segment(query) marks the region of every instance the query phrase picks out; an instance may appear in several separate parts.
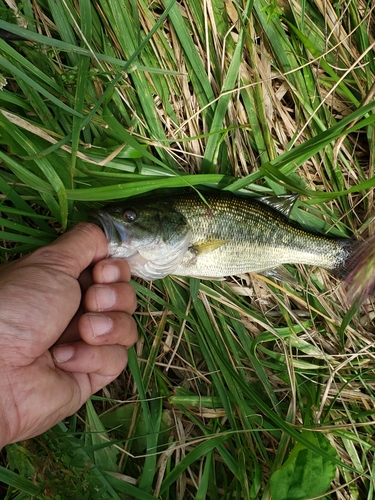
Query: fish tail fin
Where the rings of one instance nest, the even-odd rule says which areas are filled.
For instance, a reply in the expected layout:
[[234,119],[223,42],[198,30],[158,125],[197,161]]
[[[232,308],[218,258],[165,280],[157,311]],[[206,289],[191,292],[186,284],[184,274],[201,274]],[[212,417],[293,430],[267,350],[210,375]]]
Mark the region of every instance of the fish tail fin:
[[352,302],[362,302],[367,297],[375,295],[375,235],[366,241],[341,240],[344,258],[342,258],[339,264],[333,272],[336,277],[346,282],[348,299]]

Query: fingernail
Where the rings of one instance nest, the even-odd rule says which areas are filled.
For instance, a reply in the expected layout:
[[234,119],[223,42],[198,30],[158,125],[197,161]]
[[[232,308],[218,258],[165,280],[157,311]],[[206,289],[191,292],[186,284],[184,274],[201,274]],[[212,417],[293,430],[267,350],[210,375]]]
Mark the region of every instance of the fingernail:
[[118,267],[114,265],[109,263],[110,264],[105,264],[102,269],[102,274],[103,278],[106,283],[116,282],[119,279],[120,275],[120,271]]
[[95,286],[95,293],[98,311],[103,311],[111,308],[116,303],[117,295],[113,289],[107,286]]
[[61,363],[63,363],[67,361],[72,358],[75,352],[75,348],[73,346],[69,345],[62,345],[54,348],[52,353],[54,358],[56,362]]
[[96,337],[108,333],[111,329],[113,325],[113,321],[110,317],[99,314],[88,314],[89,317],[92,330],[93,337]]

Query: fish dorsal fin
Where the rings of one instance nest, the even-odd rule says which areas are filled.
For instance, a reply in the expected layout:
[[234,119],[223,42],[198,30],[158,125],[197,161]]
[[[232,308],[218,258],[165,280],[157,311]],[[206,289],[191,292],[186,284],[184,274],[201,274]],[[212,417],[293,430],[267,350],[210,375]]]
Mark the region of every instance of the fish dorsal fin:
[[204,253],[208,253],[218,248],[227,242],[229,240],[210,239],[208,240],[203,240],[196,243],[194,243],[193,248],[197,255],[200,254]]
[[282,195],[278,196],[274,195],[268,196],[263,196],[256,199],[265,204],[270,206],[288,218],[289,218],[291,212],[293,208],[295,203],[299,197],[299,194],[295,194],[291,195]]

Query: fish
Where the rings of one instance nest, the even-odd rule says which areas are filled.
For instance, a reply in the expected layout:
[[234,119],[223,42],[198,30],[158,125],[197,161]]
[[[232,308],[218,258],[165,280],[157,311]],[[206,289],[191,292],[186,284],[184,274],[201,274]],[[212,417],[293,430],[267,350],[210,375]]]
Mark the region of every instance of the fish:
[[169,275],[185,276],[206,279],[224,279],[229,276],[250,273],[264,274],[279,277],[277,269],[284,264],[301,264],[322,267],[341,279],[345,279],[353,270],[358,263],[356,258],[363,242],[348,238],[340,238],[314,233],[304,229],[289,219],[290,213],[299,195],[250,197],[221,191],[206,193],[192,192],[140,198],[113,203],[98,211],[96,215],[108,241],[108,257],[124,259],[128,262],[132,275],[147,280],[161,279]]

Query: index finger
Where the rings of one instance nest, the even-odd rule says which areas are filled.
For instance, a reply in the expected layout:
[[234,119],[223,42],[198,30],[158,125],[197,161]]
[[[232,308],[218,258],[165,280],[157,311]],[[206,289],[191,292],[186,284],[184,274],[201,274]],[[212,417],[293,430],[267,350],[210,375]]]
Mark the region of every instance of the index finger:
[[103,231],[97,226],[91,223],[80,223],[49,245],[38,249],[22,261],[23,265],[35,264],[40,265],[47,266],[77,279],[83,270],[89,266],[105,258],[108,252],[108,246],[106,238]]

